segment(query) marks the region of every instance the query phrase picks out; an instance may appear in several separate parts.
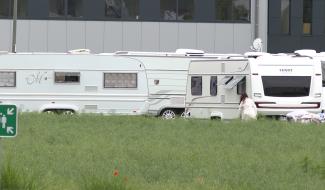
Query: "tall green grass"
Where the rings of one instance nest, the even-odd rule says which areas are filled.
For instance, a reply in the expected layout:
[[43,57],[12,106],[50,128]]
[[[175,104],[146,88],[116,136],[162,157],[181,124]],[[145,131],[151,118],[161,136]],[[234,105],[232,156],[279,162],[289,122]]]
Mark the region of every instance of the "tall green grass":
[[[258,121],[242,122],[238,120],[230,121],[191,120],[179,119],[168,121],[152,117],[84,115],[69,116],[59,115],[46,115],[29,113],[19,115],[19,122],[18,137],[11,139],[5,139],[1,141],[6,160],[15,168],[19,175],[30,175],[35,188],[54,190],[101,189],[133,189],[167,190],[172,189],[247,189],[251,190],[258,189],[322,189],[325,185],[325,126],[314,124],[297,124],[263,119]],[[1,177],[0,182],[5,181]]]

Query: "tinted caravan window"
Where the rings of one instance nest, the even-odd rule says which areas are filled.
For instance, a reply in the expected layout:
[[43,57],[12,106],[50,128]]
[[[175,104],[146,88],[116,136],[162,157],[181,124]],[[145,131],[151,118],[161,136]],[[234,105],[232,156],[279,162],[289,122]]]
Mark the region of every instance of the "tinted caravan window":
[[191,78],[191,94],[194,95],[202,95],[202,77],[200,76],[194,76],[192,77]]
[[309,96],[311,80],[311,76],[262,76],[262,79],[264,91],[265,96],[282,97],[294,97]]

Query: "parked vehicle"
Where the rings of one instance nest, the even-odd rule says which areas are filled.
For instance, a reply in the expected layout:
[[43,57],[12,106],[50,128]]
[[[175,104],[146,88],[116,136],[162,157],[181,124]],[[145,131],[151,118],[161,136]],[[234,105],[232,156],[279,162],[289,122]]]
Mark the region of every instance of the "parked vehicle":
[[228,119],[239,118],[239,112],[238,108],[240,95],[245,92],[254,100],[259,114],[268,115],[284,115],[294,110],[303,110],[316,113],[320,112],[320,108],[322,89],[322,77],[320,61],[311,57],[298,55],[258,53],[247,53],[242,58],[236,57],[229,57],[228,59],[204,60],[192,60],[190,64],[187,84],[186,107],[186,115],[190,117],[201,118],[211,118]]
[[87,54],[64,54],[42,53],[18,53],[16,54],[4,54],[0,55],[0,99],[1,103],[12,104],[16,104],[20,111],[57,112],[69,114],[76,112],[114,114],[143,114],[147,113],[148,107],[148,91],[147,76],[144,65],[140,62],[131,58],[114,56],[107,56]]

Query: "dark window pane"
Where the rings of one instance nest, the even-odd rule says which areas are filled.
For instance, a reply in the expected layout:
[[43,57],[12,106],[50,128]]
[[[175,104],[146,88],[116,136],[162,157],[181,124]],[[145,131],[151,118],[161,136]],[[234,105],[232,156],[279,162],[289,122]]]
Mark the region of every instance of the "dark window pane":
[[64,17],[65,15],[65,1],[63,0],[49,0],[49,17]]
[[71,17],[82,17],[82,0],[68,0],[68,16]]
[[282,97],[294,97],[309,96],[311,80],[311,76],[262,76],[262,80],[264,91],[265,96]]
[[105,13],[106,17],[113,18],[133,19],[139,19],[139,0],[105,0]]
[[10,1],[8,0],[0,0],[0,17],[8,17],[10,13]]
[[290,30],[290,0],[281,0],[281,30],[283,34],[289,34]]
[[78,72],[55,72],[55,83],[80,83],[80,73]]
[[232,0],[216,0],[216,20],[232,20]]
[[194,1],[192,0],[178,0],[178,13],[177,20],[193,20],[194,14]]
[[161,19],[166,20],[176,20],[177,18],[177,0],[160,0],[160,7]]
[[216,96],[217,94],[217,76],[211,76],[210,81],[210,95],[212,96]]
[[[0,0],[0,17],[8,17],[13,15],[13,6],[14,1],[12,0]],[[18,18],[23,18],[27,16],[27,0],[18,0],[17,3],[18,3],[17,14]]]
[[249,21],[250,19],[250,0],[233,0],[233,20],[240,21]]
[[194,76],[196,77],[191,77],[191,94],[194,95],[202,95],[202,77],[200,76]]
[[312,33],[312,4],[312,0],[304,0],[303,3],[303,34],[307,34],[307,35]]
[[244,77],[237,85],[237,94],[240,95],[246,93],[246,77]]
[[216,8],[216,20],[233,21],[249,21],[250,19],[250,0],[215,0]]

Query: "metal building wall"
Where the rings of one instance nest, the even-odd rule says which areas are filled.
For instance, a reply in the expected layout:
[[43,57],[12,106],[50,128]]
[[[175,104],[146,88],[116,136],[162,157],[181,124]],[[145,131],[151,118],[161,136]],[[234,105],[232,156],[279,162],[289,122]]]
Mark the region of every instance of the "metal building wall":
[[[156,51],[174,51],[178,48],[192,48],[205,50],[207,52],[230,53],[242,53],[248,51],[253,39],[253,28],[251,24],[215,23],[178,23],[156,22],[125,22],[103,21],[63,21],[29,20],[18,20],[17,47],[17,52],[33,52],[37,51],[44,52],[65,52],[72,49],[85,48],[91,49],[94,52],[113,52],[119,50]],[[0,50],[10,51],[11,43],[12,24],[11,20],[0,20]]]

